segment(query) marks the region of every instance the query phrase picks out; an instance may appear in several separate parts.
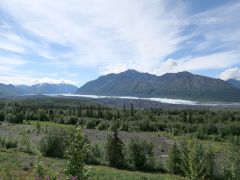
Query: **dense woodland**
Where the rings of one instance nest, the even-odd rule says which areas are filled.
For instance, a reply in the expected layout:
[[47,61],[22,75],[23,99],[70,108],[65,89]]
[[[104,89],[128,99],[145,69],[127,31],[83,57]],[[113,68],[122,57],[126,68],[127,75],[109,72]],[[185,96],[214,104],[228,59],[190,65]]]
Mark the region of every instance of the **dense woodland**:
[[[83,167],[84,163],[96,165],[105,165],[125,169],[166,173],[167,172],[187,177],[191,179],[238,179],[240,174],[240,153],[239,149],[240,145],[240,110],[186,109],[179,110],[157,109],[136,109],[132,104],[130,108],[126,108],[124,104],[121,109],[107,107],[91,103],[60,99],[54,100],[51,99],[43,101],[34,100],[14,101],[1,101],[0,106],[0,121],[17,124],[28,124],[33,121],[39,122],[44,121],[54,122],[59,124],[74,125],[89,129],[109,130],[105,145],[95,144],[91,144],[91,142],[77,131],[72,131],[68,129],[43,128],[38,122],[36,126],[36,132],[39,133],[43,131],[46,135],[41,140],[38,150],[34,150],[31,146],[26,132],[19,140],[1,137],[0,142],[2,148],[17,148],[22,151],[29,153],[35,153],[39,150],[43,156],[50,157],[67,159],[68,163],[67,167],[68,175],[76,175],[81,176],[86,173]],[[154,159],[154,145],[148,142],[137,139],[133,139],[128,143],[123,142],[119,137],[118,131],[139,132],[145,131],[154,132],[161,132],[178,137],[190,137],[191,141],[180,141],[172,145],[166,162]],[[211,147],[206,147],[198,140],[209,140],[219,142],[229,142],[231,146],[223,160],[219,160]],[[78,167],[83,173],[81,175],[73,169],[77,163],[80,163]],[[75,139],[80,140],[74,143],[71,139]],[[74,152],[77,146],[80,152]],[[70,132],[75,132],[78,136],[72,137],[76,135]],[[79,179],[87,178],[85,176]]]

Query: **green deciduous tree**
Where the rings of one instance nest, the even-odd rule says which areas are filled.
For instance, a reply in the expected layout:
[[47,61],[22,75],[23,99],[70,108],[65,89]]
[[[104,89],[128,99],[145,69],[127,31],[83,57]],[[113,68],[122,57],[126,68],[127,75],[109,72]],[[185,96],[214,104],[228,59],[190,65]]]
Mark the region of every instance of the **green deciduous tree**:
[[65,153],[66,163],[65,173],[68,178],[76,177],[79,180],[89,179],[88,178],[89,171],[86,167],[85,164],[87,157],[87,156],[89,149],[89,145],[82,135],[82,132],[80,127],[78,127],[70,132],[69,144],[67,148]]

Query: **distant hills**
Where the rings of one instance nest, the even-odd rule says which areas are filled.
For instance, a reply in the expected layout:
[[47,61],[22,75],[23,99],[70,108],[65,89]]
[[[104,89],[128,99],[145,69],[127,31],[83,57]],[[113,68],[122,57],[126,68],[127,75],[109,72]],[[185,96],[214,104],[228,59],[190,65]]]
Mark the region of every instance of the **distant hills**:
[[13,85],[10,84],[8,85],[0,83],[0,96],[6,96],[4,95],[11,96],[15,96],[23,93],[22,91]]
[[24,92],[28,94],[56,94],[69,93],[73,93],[79,88],[73,85],[63,83],[57,84],[41,83],[43,84],[38,84],[30,86],[22,85],[16,87],[18,88]]
[[188,72],[172,73],[168,73],[162,76],[158,76],[146,73],[141,73],[134,70],[128,70],[118,74],[110,74],[102,76],[95,80],[91,81],[87,83],[77,90],[76,94],[95,95],[118,96],[127,96],[150,97],[173,98],[177,98],[189,100],[207,101],[232,102],[240,102],[240,90],[238,89],[228,82],[218,79],[197,75],[192,74]]
[[41,83],[43,84],[38,84],[30,86],[24,85],[17,85],[19,86],[10,85],[0,84],[0,96],[14,96],[28,94],[58,94],[69,93],[73,93],[79,88],[73,85],[63,83],[57,84]]
[[240,81],[234,79],[230,79],[226,81],[228,82],[228,83],[239,89],[240,89]]

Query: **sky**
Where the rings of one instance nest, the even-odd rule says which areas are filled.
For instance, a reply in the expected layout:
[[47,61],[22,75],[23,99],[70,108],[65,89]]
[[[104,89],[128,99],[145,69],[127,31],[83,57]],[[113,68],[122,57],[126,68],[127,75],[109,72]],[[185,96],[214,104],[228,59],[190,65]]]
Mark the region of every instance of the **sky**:
[[122,72],[128,69],[133,69],[158,75],[162,75],[166,73],[174,73],[184,71],[225,80],[230,79],[240,79],[240,0],[126,0],[28,0],[0,0],[0,83],[11,84],[25,84],[30,85],[40,83],[70,83],[79,86],[102,75]]

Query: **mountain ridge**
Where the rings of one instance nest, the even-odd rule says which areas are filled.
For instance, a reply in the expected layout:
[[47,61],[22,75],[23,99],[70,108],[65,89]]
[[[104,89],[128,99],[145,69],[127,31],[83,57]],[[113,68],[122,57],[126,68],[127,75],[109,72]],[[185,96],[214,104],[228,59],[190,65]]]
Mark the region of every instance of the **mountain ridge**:
[[22,84],[23,85],[18,85],[6,84],[0,83],[0,96],[17,96],[27,94],[55,94],[74,93],[78,88],[79,87],[70,84],[64,83],[57,83],[59,84],[53,83],[44,83],[32,85],[30,86]]
[[23,85],[16,86],[24,92],[30,94],[52,94],[69,93],[74,93],[78,88],[78,87],[71,84],[63,83],[42,83],[38,84],[35,84],[31,86]]
[[230,102],[240,101],[240,91],[236,88],[228,83],[222,80],[199,75],[196,75],[186,71],[177,73],[169,73],[159,76],[147,73],[142,73],[135,70],[128,70],[118,74],[110,74],[101,76],[95,80],[89,82],[79,88],[76,92],[78,94],[92,95],[123,96],[153,97],[166,98],[174,98],[190,100],[211,101],[232,101]]

